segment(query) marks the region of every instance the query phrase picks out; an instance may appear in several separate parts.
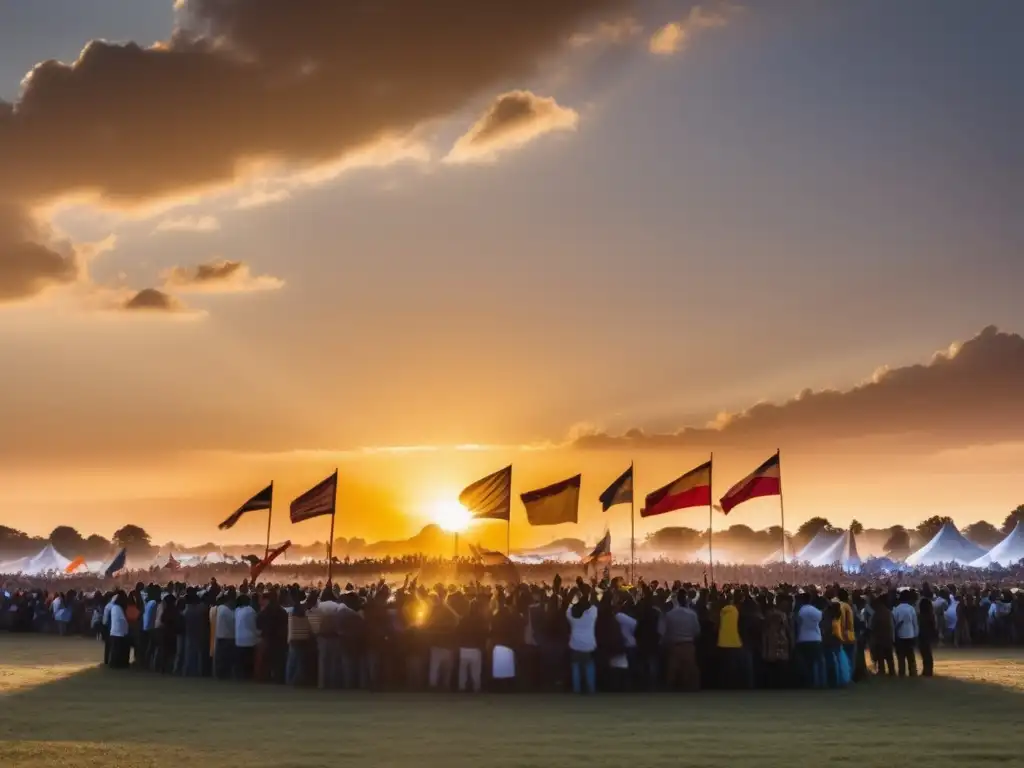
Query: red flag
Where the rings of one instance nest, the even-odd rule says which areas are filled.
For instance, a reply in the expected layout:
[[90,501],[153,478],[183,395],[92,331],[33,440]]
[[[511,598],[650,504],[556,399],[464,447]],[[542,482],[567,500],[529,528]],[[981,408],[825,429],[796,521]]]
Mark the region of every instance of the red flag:
[[251,580],[254,581],[258,578],[264,569],[291,546],[291,541],[289,540],[279,547],[273,550],[261,561],[251,566]]
[[780,455],[777,453],[759,467],[752,473],[735,484],[721,499],[721,506],[723,513],[727,514],[737,505],[754,498],[777,495],[781,495]]

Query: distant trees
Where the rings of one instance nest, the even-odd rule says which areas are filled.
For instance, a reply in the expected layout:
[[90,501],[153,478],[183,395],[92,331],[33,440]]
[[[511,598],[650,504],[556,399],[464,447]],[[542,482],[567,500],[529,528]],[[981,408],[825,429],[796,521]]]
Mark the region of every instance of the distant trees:
[[81,534],[73,527],[63,525],[55,528],[49,535],[49,539],[54,548],[66,557],[73,558],[83,554],[85,541]]
[[966,538],[985,549],[989,549],[999,543],[1003,539],[1003,534],[993,525],[986,521],[979,521],[964,528],[963,533]]
[[115,547],[128,549],[130,554],[143,556],[153,554],[155,549],[152,545],[150,535],[142,527],[132,524],[128,524],[117,530],[113,535],[111,540]]
[[1003,524],[1002,529],[1003,534],[1009,534],[1017,524],[1019,521],[1024,520],[1024,504],[1021,504],[1014,509],[1006,518]]
[[864,527],[862,523],[854,518],[850,525],[850,532],[855,536],[861,535],[864,531]]
[[830,521],[822,517],[812,517],[799,526],[794,537],[796,545],[800,547],[812,540],[817,535],[822,532],[836,532]]
[[898,558],[910,552],[910,538],[909,533],[903,526],[895,525],[888,529],[889,535],[882,549],[889,555]]
[[920,522],[915,529],[925,542],[930,541],[942,528],[945,525],[953,522],[951,518],[947,516],[934,515]]
[[657,550],[693,552],[700,547],[702,532],[686,527],[666,527],[653,532],[647,535],[645,540],[650,548]]
[[92,534],[85,539],[82,553],[86,558],[93,559],[103,559],[110,555],[113,547],[111,542],[102,536],[96,534]]

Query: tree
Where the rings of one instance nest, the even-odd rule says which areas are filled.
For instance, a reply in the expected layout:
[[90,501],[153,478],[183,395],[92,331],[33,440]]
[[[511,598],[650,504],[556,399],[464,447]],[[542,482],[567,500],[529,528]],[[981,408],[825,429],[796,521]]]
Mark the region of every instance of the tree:
[[947,523],[953,523],[952,518],[945,516],[933,515],[917,525],[916,530],[926,543],[931,540]]
[[811,518],[799,526],[796,532],[795,538],[800,544],[804,544],[808,542],[821,532],[834,532],[836,530],[826,518],[816,516]]
[[974,543],[986,549],[990,549],[1000,542],[1003,537],[1000,531],[993,525],[986,521],[979,521],[964,528],[963,533],[965,537]]
[[897,525],[888,529],[890,535],[883,546],[883,550],[888,554],[893,555],[900,555],[909,552],[910,548],[910,537],[908,532],[903,526]]
[[83,550],[83,555],[91,559],[102,559],[111,554],[112,545],[110,541],[99,535],[94,534],[85,539]]
[[1024,503],[1018,506],[1008,515],[1003,524],[1002,529],[1003,534],[1008,535],[1019,522],[1024,520]]
[[75,528],[63,525],[55,528],[50,534],[49,539],[54,548],[69,558],[73,558],[83,554],[84,544],[85,542],[82,536]]
[[684,550],[688,553],[697,549],[700,544],[701,532],[687,527],[665,527],[647,535],[646,542],[650,548],[658,550]]
[[850,531],[854,536],[858,536],[863,534],[864,528],[863,524],[859,520],[854,519],[850,525]]
[[124,526],[116,531],[112,537],[112,543],[119,548],[125,548],[136,554],[144,554],[152,551],[151,537],[145,530],[139,526],[131,524]]

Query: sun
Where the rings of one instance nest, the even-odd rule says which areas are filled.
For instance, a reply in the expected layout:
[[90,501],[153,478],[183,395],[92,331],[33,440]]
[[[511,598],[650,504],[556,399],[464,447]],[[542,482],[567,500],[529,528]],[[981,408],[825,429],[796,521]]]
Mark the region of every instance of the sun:
[[472,519],[470,512],[460,503],[456,500],[450,499],[442,499],[430,504],[430,511],[433,521],[446,531],[456,533],[465,530],[468,526]]

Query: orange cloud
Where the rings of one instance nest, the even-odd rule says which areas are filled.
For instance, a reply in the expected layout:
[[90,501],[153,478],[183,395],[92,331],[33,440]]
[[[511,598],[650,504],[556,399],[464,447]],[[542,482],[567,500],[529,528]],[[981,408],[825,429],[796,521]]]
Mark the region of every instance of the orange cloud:
[[252,275],[249,265],[241,261],[221,260],[189,267],[177,266],[163,273],[165,288],[181,292],[228,293],[274,290],[283,287],[284,283],[281,279],[268,275]]
[[171,231],[184,232],[211,232],[220,229],[220,221],[214,216],[207,215],[205,216],[187,216],[175,219],[165,219],[158,223],[154,232],[167,232]]
[[598,433],[581,436],[573,444],[580,448],[683,448],[716,449],[720,447],[772,449],[789,445],[804,448],[864,440],[889,448],[936,450],[980,444],[990,444],[1024,439],[1024,338],[989,327],[970,340],[935,355],[927,364],[879,369],[868,382],[844,391],[804,391],[783,404],[761,403],[739,413],[721,414],[708,427],[687,427],[673,433],[653,434],[635,428],[620,436]]
[[176,298],[158,289],[152,288],[145,288],[133,294],[119,305],[120,309],[127,312],[172,313],[179,313],[185,311],[184,305]]
[[545,134],[555,131],[571,131],[577,128],[580,117],[575,110],[561,106],[552,98],[538,96],[528,91],[517,90],[500,95],[466,133],[459,138],[446,159],[451,162],[476,162],[493,160],[503,151],[520,147]]
[[648,47],[651,53],[662,55],[669,55],[682,50],[688,45],[693,36],[704,30],[724,26],[734,9],[730,6],[724,4],[710,9],[697,5],[692,8],[685,19],[668,23],[657,30],[650,39]]

